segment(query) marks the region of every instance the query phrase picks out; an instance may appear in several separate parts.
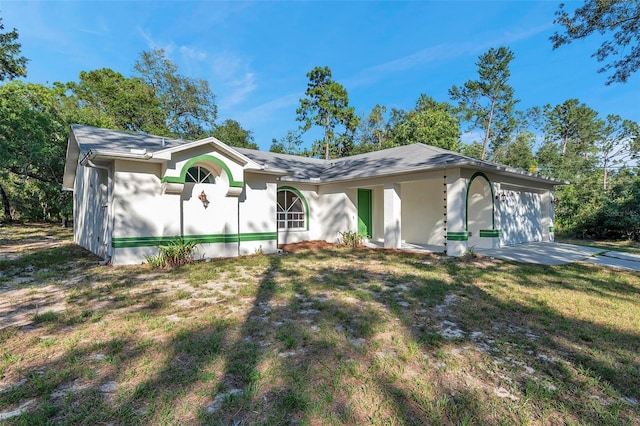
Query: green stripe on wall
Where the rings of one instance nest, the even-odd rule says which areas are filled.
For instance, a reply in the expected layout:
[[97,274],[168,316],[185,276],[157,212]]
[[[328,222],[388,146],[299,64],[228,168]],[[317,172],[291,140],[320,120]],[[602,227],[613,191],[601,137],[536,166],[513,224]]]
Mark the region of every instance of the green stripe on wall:
[[137,237],[115,238],[112,239],[112,247],[116,248],[133,247],[140,247],[153,246],[164,245],[172,241],[175,238],[167,236],[168,237]]
[[496,238],[501,237],[502,233],[501,234],[501,230],[492,230],[486,229],[488,230],[482,230],[478,231],[480,232],[479,236],[481,237],[485,237]]
[[243,233],[239,234],[240,241],[258,241],[273,240],[277,240],[277,232],[265,232],[261,233]]
[[[266,241],[277,240],[277,232],[265,232],[261,233],[222,234],[188,235],[183,237],[185,241],[194,241],[200,244],[219,243],[233,243],[251,241]],[[163,236],[161,237],[121,237],[112,239],[112,247],[117,248],[146,247],[165,245],[174,240],[178,236]]]
[[460,231],[462,232],[448,232],[447,235],[447,240],[452,241],[467,241],[468,239],[468,232],[464,231]]

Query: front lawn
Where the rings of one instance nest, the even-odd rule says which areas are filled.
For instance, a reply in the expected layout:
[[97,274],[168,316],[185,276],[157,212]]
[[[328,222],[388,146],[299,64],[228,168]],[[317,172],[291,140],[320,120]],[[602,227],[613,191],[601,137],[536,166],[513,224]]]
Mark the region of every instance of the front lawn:
[[560,266],[524,265],[479,257],[456,258],[378,250],[354,250],[335,246],[280,255],[263,255],[196,263],[171,271],[151,270],[148,266],[116,267],[98,265],[98,259],[70,242],[70,233],[53,227],[0,226],[0,424],[359,424],[531,424],[640,424],[640,275],[583,264]]

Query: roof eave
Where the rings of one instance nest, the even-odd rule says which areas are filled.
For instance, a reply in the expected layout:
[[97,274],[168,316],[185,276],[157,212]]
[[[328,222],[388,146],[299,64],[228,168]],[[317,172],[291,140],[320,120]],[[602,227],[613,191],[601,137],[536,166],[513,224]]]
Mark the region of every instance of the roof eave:
[[85,155],[84,159],[93,160],[111,160],[120,159],[144,161],[151,160],[154,156],[150,153],[136,153],[116,151],[98,150],[91,149]]
[[79,147],[72,130],[69,135],[67,146],[65,165],[63,176],[63,180],[62,189],[69,191],[74,189],[75,183],[75,177],[77,170],[78,161],[80,153]]

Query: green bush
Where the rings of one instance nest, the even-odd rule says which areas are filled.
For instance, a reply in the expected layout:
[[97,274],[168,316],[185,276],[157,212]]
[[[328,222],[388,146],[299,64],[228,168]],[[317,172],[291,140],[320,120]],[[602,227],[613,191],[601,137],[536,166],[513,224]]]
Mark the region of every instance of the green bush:
[[175,267],[184,265],[192,262],[192,255],[198,243],[197,241],[187,241],[181,237],[176,237],[166,245],[162,245],[158,246],[159,251],[158,255],[152,256],[145,256],[147,263],[153,268]]
[[339,243],[346,246],[354,248],[362,246],[363,242],[364,242],[365,236],[356,232],[352,231],[345,231],[343,232],[339,232],[340,237],[339,238]]

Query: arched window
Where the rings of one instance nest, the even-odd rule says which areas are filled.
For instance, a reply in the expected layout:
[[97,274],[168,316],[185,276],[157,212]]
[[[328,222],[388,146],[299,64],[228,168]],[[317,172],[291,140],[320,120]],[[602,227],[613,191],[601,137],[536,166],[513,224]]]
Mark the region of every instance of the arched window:
[[305,219],[306,220],[305,204],[299,195],[290,190],[280,190],[277,194],[277,219],[278,229],[306,229]]
[[185,182],[190,183],[204,183],[215,184],[215,176],[212,172],[205,168],[200,166],[195,166],[189,168],[185,177]]

